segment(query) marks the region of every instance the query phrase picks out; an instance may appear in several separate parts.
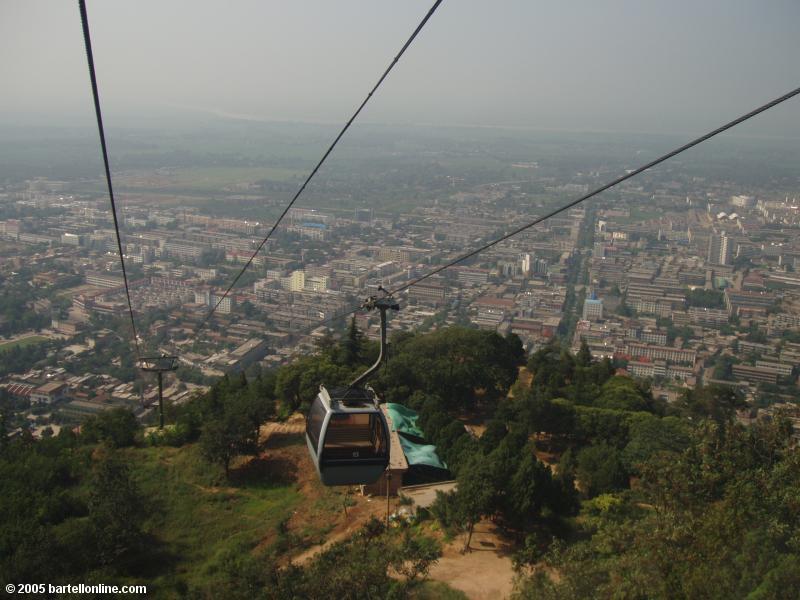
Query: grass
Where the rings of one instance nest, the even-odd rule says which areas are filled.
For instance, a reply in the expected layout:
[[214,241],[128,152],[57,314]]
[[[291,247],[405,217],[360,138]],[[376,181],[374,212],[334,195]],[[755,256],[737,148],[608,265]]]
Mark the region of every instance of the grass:
[[179,448],[143,448],[126,450],[125,454],[133,476],[148,503],[149,519],[144,527],[160,546],[159,551],[163,556],[157,570],[147,581],[160,596],[168,596],[176,591],[176,586],[186,589],[207,588],[214,579],[221,558],[230,553],[248,552],[259,546],[268,546],[278,539],[278,525],[289,516],[302,499],[292,483],[249,479],[232,488],[226,485],[214,486],[218,479],[216,467],[210,467],[202,458],[196,445]]
[[0,344],[0,352],[10,351],[14,349],[37,344],[47,341],[49,338],[42,336],[32,335],[17,340]]

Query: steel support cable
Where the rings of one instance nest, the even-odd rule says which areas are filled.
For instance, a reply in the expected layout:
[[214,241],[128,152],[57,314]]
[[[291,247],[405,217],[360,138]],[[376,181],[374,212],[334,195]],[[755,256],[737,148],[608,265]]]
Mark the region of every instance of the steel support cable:
[[494,246],[595,196],[681,153],[778,105],[800,94],[800,87],[789,92],[733,120],[722,126],[695,139],[624,175],[619,177],[572,201],[512,231],[433,270],[394,289],[389,294],[393,295],[406,290],[419,283]]
[[111,176],[106,141],[101,110],[91,42],[89,26],[85,0],[79,0],[79,4],[86,52],[98,129],[105,172],[118,248],[130,318],[131,327],[136,349],[137,359],[141,358],[139,339],[136,327],[122,245]]
[[341,130],[280,215],[266,236],[260,243],[233,281],[202,322],[195,333],[195,337],[201,332],[221,304],[231,291],[277,228],[281,222],[300,196],[344,135],[405,52],[444,0],[436,0],[414,31],[405,43],[360,105]]

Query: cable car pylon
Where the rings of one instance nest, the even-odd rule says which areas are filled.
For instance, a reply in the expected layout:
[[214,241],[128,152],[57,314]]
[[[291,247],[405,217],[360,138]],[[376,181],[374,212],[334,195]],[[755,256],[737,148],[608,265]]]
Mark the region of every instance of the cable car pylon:
[[159,422],[159,429],[163,431],[164,425],[163,394],[163,372],[176,371],[178,358],[174,356],[164,354],[150,357],[142,357],[139,361],[139,367],[142,371],[149,372],[156,372],[158,379]]

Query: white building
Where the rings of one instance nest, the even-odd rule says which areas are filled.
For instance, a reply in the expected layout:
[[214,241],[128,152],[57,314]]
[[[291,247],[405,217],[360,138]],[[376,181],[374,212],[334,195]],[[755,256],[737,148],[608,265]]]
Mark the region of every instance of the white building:
[[603,316],[603,303],[602,299],[592,298],[587,298],[584,302],[582,316],[583,320],[594,321],[602,320]]
[[296,270],[287,277],[280,278],[281,288],[293,292],[303,291],[305,288],[305,273],[301,270]]
[[305,289],[309,291],[320,292],[326,291],[328,288],[328,276],[313,276],[311,277],[305,278]]

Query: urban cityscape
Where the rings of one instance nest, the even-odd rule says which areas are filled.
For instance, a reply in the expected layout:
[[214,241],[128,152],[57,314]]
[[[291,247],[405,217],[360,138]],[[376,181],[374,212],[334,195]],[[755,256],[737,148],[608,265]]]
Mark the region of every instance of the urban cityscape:
[[[800,250],[794,233],[800,224],[800,206],[792,191],[682,175],[676,167],[621,185],[611,202],[601,196],[412,287],[404,294],[402,311],[389,322],[390,331],[425,331],[456,324],[519,336],[530,354],[556,337],[575,352],[585,339],[595,358],[611,358],[632,376],[651,380],[654,395],[670,402],[697,383],[719,383],[743,390],[754,419],[796,399],[800,346]],[[346,318],[366,297],[402,285],[455,255],[532,219],[555,203],[582,194],[608,174],[600,166],[559,181],[553,174],[564,166],[489,158],[496,173],[511,173],[507,181],[477,182],[471,173],[441,168],[427,188],[419,183],[408,196],[433,198],[430,203],[353,203],[353,207],[292,208],[278,233],[256,257],[235,289],[224,295],[234,273],[249,259],[273,222],[224,215],[224,207],[276,206],[270,190],[282,190],[286,182],[232,181],[209,202],[208,197],[125,191],[121,225],[132,300],[143,346],[152,354],[177,355],[180,366],[164,393],[167,400],[178,404],[226,373],[279,366],[310,350],[330,331],[343,330]],[[84,191],[101,181],[34,178],[5,182],[0,227],[4,297],[3,344],[10,358],[25,350],[26,362],[6,361],[1,388],[27,408],[15,414],[15,426],[46,434],[112,406],[127,406],[147,421],[156,399],[155,380],[137,371],[133,358],[124,287],[109,206],[102,194]],[[135,190],[168,186],[184,174],[166,167],[150,172],[121,173],[117,183]],[[356,322],[373,340],[379,336],[377,316],[357,311]],[[354,194],[360,183],[337,183],[331,194]],[[114,356],[99,366],[89,358],[100,347]],[[196,336],[200,323],[216,307],[209,326]]]

